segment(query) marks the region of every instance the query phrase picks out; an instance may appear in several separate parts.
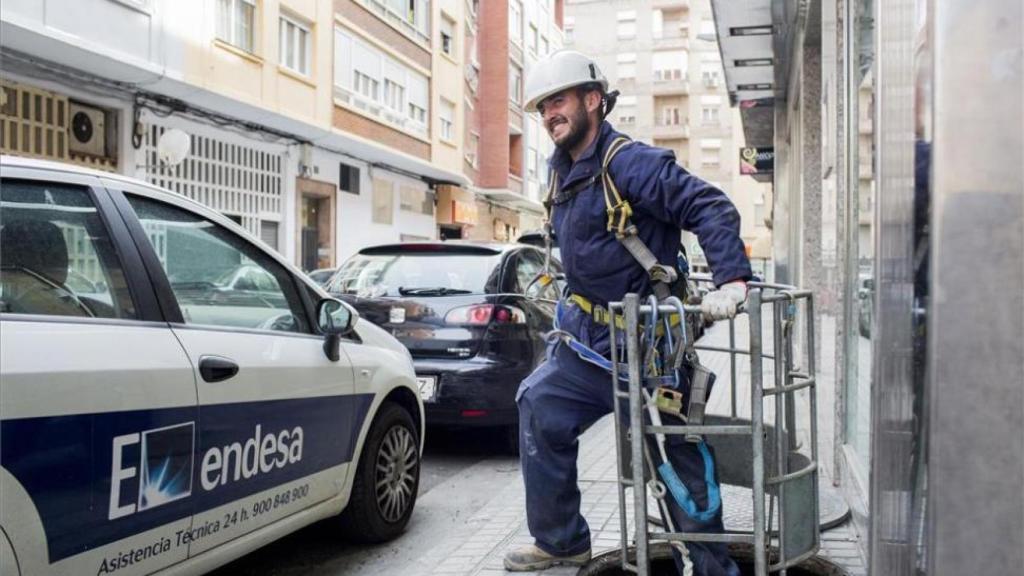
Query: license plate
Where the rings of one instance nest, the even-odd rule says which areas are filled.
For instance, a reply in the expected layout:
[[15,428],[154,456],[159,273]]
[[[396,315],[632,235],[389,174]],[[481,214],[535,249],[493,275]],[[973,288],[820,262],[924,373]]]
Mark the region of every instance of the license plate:
[[437,377],[435,376],[417,376],[416,380],[420,391],[422,400],[425,402],[435,401]]

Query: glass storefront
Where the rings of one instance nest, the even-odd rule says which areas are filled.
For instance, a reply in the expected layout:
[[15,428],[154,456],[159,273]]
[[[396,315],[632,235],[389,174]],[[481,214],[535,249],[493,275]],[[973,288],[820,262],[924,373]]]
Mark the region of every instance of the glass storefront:
[[856,457],[857,472],[866,478],[871,456],[871,396],[874,311],[876,298],[875,255],[877,187],[876,136],[876,75],[874,0],[863,0],[854,4],[853,32],[851,40],[851,92],[846,95],[852,122],[846,147],[849,170],[848,188],[851,192],[846,222],[848,249],[846,266],[848,283],[846,287],[847,302],[846,341],[846,405],[845,438]]

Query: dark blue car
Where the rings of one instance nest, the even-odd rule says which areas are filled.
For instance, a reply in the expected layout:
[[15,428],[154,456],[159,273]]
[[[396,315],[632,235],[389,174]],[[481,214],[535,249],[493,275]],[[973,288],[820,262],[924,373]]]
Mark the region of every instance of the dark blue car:
[[[520,383],[544,358],[545,344],[543,335],[551,329],[558,290],[556,283],[529,285],[544,266],[544,252],[532,246],[448,241],[383,245],[365,248],[345,262],[327,286],[328,291],[355,306],[362,318],[382,327],[404,344],[412,355],[424,403],[428,425],[450,427],[501,427],[508,450],[518,450],[518,415],[514,397]],[[554,262],[555,272],[561,272],[560,264]]]

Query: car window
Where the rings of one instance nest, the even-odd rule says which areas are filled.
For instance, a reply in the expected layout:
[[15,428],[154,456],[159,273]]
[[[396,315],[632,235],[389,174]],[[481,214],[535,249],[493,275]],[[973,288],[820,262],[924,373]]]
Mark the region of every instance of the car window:
[[286,269],[244,238],[186,210],[146,198],[128,195],[128,199],[135,211],[165,271],[186,323],[193,324],[292,332],[311,332],[304,309],[290,274]]
[[0,312],[81,317],[136,319],[136,311],[114,246],[87,188],[81,186],[33,181],[3,180],[0,184]]
[[[533,250],[523,250],[518,254],[516,266],[516,274],[517,292],[525,292],[528,297],[535,298],[558,299],[557,282],[552,282],[545,285],[538,281],[530,284],[543,269],[544,259],[539,253]],[[551,273],[558,273],[553,260]]]
[[492,293],[496,290],[501,256],[497,254],[470,254],[435,252],[412,252],[392,254],[357,254],[343,264],[328,286],[331,293],[356,294],[362,297],[401,296],[417,291],[422,295],[444,295],[450,293]]

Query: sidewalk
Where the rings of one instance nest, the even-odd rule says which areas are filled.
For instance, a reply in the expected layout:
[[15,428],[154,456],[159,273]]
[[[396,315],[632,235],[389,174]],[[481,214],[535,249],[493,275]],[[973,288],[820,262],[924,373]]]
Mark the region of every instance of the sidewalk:
[[[431,551],[417,562],[423,574],[437,575],[496,576],[505,572],[501,561],[508,548],[533,542],[526,525],[524,505],[524,490],[521,478],[518,474],[483,507],[454,532],[446,534]],[[582,495],[582,511],[590,525],[594,555],[620,547],[620,524],[616,486],[616,458],[614,446],[614,423],[610,416],[599,421],[580,438],[579,485]],[[846,524],[822,533],[820,555],[845,568],[853,575],[866,575],[853,530]],[[708,354],[701,357],[719,376],[710,412],[717,414],[730,414],[731,408],[728,392],[730,371],[728,356],[723,354]],[[819,391],[819,410],[827,410],[828,417],[819,416],[819,444],[821,448],[822,474],[828,474],[831,449],[831,389]],[[728,323],[717,323],[701,343],[728,344]],[[737,393],[738,414],[749,412],[749,392],[738,386]],[[544,576],[574,576],[577,568],[556,567],[540,573]],[[744,489],[723,486],[725,503],[743,501],[743,494],[729,495],[731,491]],[[749,362],[744,368],[739,361],[737,381],[749,383]],[[736,330],[741,346],[747,327],[738,322]],[[731,517],[726,513],[726,528],[743,520]],[[629,522],[626,533],[632,536],[633,526]],[[806,430],[801,430],[801,436],[807,438]],[[627,492],[627,502],[631,502],[631,494]],[[740,401],[746,393],[747,402]],[[831,384],[821,383],[823,389]]]

